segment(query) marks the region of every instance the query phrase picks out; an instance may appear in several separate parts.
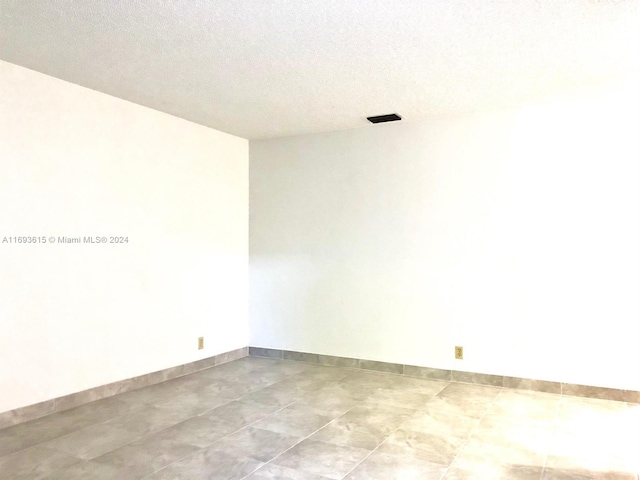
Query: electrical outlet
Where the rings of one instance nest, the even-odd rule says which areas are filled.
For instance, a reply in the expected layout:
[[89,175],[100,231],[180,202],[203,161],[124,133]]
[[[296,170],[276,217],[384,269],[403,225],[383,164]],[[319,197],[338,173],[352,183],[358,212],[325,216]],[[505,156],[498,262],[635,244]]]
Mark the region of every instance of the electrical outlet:
[[199,337],[198,340],[198,348],[199,350],[204,348],[204,337]]
[[455,358],[458,359],[462,360],[463,358],[463,347],[461,346],[455,346]]

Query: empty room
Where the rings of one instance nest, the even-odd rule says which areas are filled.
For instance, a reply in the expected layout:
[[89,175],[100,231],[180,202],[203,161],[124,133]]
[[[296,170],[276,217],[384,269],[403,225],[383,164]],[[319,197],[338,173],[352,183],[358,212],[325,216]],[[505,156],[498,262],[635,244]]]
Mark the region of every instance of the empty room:
[[0,480],[640,480],[640,3],[636,0],[349,1],[215,0],[0,0]]

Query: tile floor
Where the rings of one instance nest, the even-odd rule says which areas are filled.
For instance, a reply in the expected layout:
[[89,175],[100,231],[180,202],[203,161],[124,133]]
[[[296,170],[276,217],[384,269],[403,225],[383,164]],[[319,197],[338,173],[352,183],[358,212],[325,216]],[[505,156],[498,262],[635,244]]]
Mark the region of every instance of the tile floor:
[[88,404],[80,407],[0,430],[0,476],[2,480],[144,479],[153,480],[204,479],[289,480],[386,480],[401,479],[492,480],[638,479],[640,456],[640,405],[431,380],[263,358],[248,357],[170,381]]

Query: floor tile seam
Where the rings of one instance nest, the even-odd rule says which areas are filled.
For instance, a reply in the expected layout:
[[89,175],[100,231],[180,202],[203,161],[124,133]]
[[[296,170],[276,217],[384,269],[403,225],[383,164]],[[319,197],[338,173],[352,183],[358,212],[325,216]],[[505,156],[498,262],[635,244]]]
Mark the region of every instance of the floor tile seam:
[[[96,423],[93,423],[82,428],[68,433],[60,436],[55,438],[59,438],[66,436],[75,432],[76,431],[82,430],[82,429],[99,424],[100,424],[100,422]],[[49,442],[54,440],[56,439],[54,438],[40,444],[29,446],[31,447],[26,447],[25,449],[21,449],[24,450],[35,447],[36,446],[44,446]],[[557,419],[560,406],[560,402],[559,401],[556,407],[556,416],[555,418]],[[248,425],[244,427],[242,427],[234,432],[229,433],[227,436],[232,434],[235,433],[243,428],[253,425],[254,421],[253,423]],[[485,415],[478,420],[478,423],[484,419],[487,415],[490,410],[489,408],[485,414]],[[323,428],[331,423],[341,417],[342,416],[339,416],[337,417],[326,425],[317,430],[316,431],[316,432],[322,428]],[[285,408],[286,408],[296,402],[292,402],[291,404],[284,406],[280,409],[275,412],[272,413],[277,413],[277,411],[279,411]],[[568,398],[581,398],[583,397],[567,396],[566,395],[563,397]],[[120,417],[118,416],[114,417],[111,419],[106,420],[102,423],[106,423],[114,418]],[[498,397],[500,395],[497,395],[494,399],[492,403],[493,406],[493,404]],[[204,413],[202,414],[196,415],[192,417],[188,417],[191,418],[192,418],[203,415]],[[375,451],[384,441],[373,450]],[[368,456],[364,458],[367,458],[374,452],[372,451]],[[165,429],[163,429],[154,433],[158,433],[160,432]],[[545,468],[546,466],[546,457],[545,459],[545,467],[542,468]],[[170,427],[166,427],[166,428],[170,428],[173,426],[168,426]],[[70,456],[74,456],[73,454],[69,454]],[[231,399],[230,402],[235,400]],[[238,397],[239,400],[242,397]],[[315,434],[315,432],[311,434],[311,435]],[[363,459],[360,463],[365,460]],[[393,375],[396,375],[392,373],[390,373]],[[53,448],[51,447],[46,447],[49,448]],[[63,453],[67,453],[68,454],[67,452],[63,452]],[[18,452],[14,452],[12,453],[16,453]],[[196,453],[198,452],[194,452],[194,454]],[[505,389],[501,390],[504,391],[504,390]],[[450,462],[453,463],[453,462],[454,461]],[[477,423],[476,426],[477,428]],[[273,457],[276,458],[278,457]],[[355,408],[354,406],[353,408]],[[210,411],[209,409],[208,411]],[[180,421],[179,423],[181,423]],[[399,426],[398,428],[400,428]],[[225,438],[226,436],[225,437],[222,438]],[[118,448],[120,448],[119,446]],[[206,448],[205,446],[204,448]],[[11,455],[10,453],[9,455]],[[82,460],[81,458],[80,460]],[[177,461],[179,461],[178,459]],[[475,427],[474,428],[475,430]],[[386,441],[386,438],[385,439]],[[457,458],[457,455],[456,456]]]
[[445,478],[455,461],[459,456],[470,441],[473,436],[473,434],[480,424],[487,416],[494,404],[500,394],[506,387],[496,387],[502,390],[495,396],[482,416],[478,418],[474,426],[469,433],[467,437],[465,442],[458,448],[456,453],[442,475],[441,479]]
[[[103,453],[97,457],[85,461],[93,461],[118,449],[130,446],[135,442],[144,440],[157,435],[164,431],[192,418],[198,417],[196,415],[170,426],[164,428],[155,432],[150,433],[142,436],[128,443],[121,445],[117,447],[112,450]],[[203,449],[196,445],[188,444],[184,444],[186,445],[198,448],[198,450],[182,457],[176,461],[176,462],[188,457],[197,453]],[[158,471],[155,471],[142,478],[147,478],[147,477],[156,473]],[[97,463],[102,463],[98,461]]]
[[547,463],[549,456],[551,452],[551,447],[555,439],[557,427],[558,418],[559,418],[560,407],[562,398],[562,394],[558,394],[559,398],[556,406],[553,425],[553,429],[551,437],[545,455],[543,464],[543,468],[541,474],[541,479],[544,478],[544,473],[547,467]]
[[[342,480],[346,478],[359,466],[363,463],[381,447],[385,442],[388,439],[393,435],[399,430],[401,429],[403,425],[409,421],[409,419],[407,419],[391,432],[383,439],[379,442],[377,446],[362,459],[351,469],[342,477]],[[441,480],[446,472],[446,468],[440,478]],[[397,455],[391,455],[395,457]]]
[[[220,408],[233,402],[240,401],[240,399],[245,395],[241,395],[232,399],[228,399],[230,400],[224,404],[220,405],[216,407],[213,407],[198,414],[197,414],[189,418],[200,417],[201,417],[214,410],[218,408]],[[181,423],[183,422],[178,422]]]
[[[390,437],[400,429],[401,429],[403,425],[407,423],[410,419],[408,418],[382,439],[374,449],[372,450],[364,457],[351,469],[342,477],[344,479],[354,470],[375,452],[376,452],[383,443]],[[288,449],[282,452],[278,455],[266,463],[271,463],[280,456],[303,441],[308,439],[316,433],[332,424],[342,417],[347,413],[357,407],[366,403],[366,401],[361,401],[353,407],[342,414],[338,416],[331,421],[310,434],[310,435],[304,438],[299,442]],[[440,476],[441,480],[445,476],[448,470],[448,466],[446,466],[441,477]],[[497,397],[499,395],[496,395],[493,400],[487,411],[488,412],[491,406]],[[480,417],[476,423],[479,424],[484,417]],[[243,478],[243,479],[255,472],[255,470]],[[398,375],[392,373],[390,375]],[[434,394],[433,397],[434,397],[438,394]],[[329,441],[324,443],[330,443]],[[447,387],[445,386],[443,389]],[[502,387],[498,387],[502,389]]]
[[[229,399],[229,401],[223,405],[216,407],[210,408],[210,409],[196,415],[196,417],[200,417],[216,409],[228,404],[232,402],[240,402],[245,396],[254,394],[254,393],[258,392],[263,389],[271,387],[280,382],[278,382],[267,385],[250,391],[243,395],[240,395],[234,398]],[[296,402],[293,402],[285,406],[280,409],[281,410],[291,405]],[[274,412],[269,415],[271,415],[277,412]],[[197,394],[199,392],[193,392]],[[256,403],[261,403],[259,402],[253,402]]]
[[[72,465],[82,462],[87,460],[78,457],[73,454],[49,447],[45,447],[44,444],[39,444],[34,446],[23,449],[13,453],[19,453],[32,449],[37,448],[47,448],[61,454],[67,455],[76,459],[77,461],[72,464],[66,465],[63,467],[50,472],[49,472],[47,476],[57,472]],[[11,454],[0,457],[0,461],[1,460],[10,456],[14,454]]]
[[[243,477],[239,480],[244,480],[261,468],[265,465],[270,464],[275,460],[296,446],[300,444],[306,440],[310,439],[310,437],[314,435],[324,428],[332,424],[339,418],[345,414],[341,414],[326,424],[317,429],[305,437],[301,437],[301,440],[280,453],[259,467]],[[286,407],[283,407],[283,409],[287,407],[297,402],[294,402]],[[323,443],[328,443],[327,441]]]
[[[119,446],[108,452],[103,453],[101,456],[112,452],[116,450],[130,445],[138,441],[146,439],[159,434],[164,431],[193,418],[202,417],[202,415],[219,407],[215,407],[200,414],[189,417],[175,424],[166,427],[154,432],[149,433],[123,445]],[[153,472],[148,475],[154,474],[161,470],[190,456],[195,455],[204,449],[231,435],[236,433],[246,427],[245,426],[231,432],[222,437],[211,444],[204,447],[198,447],[197,445],[187,444],[188,445],[198,448],[198,450],[192,453],[180,458],[159,470]],[[241,397],[235,398],[226,403],[229,403],[236,401]],[[112,418],[117,418],[126,415],[125,414]],[[95,460],[96,456],[94,459],[90,459],[89,461]],[[104,424],[112,419],[102,423]]]
[[46,447],[47,444],[53,441],[64,437],[74,433],[83,429],[103,424],[105,422],[95,422],[97,423],[92,423],[83,427],[63,434],[46,440],[41,441],[38,443],[30,445],[5,455],[0,456],[0,459],[12,455],[37,447],[43,447],[50,448],[57,451],[61,453],[68,453],[61,450],[50,447]]
[[[203,447],[198,447],[195,445],[191,445],[198,448],[198,450],[186,455],[163,467],[157,470],[142,478],[141,480],[143,480],[161,471],[166,469],[179,462],[187,458],[194,456],[198,454],[202,451],[206,449],[211,447],[217,443],[220,442],[228,437],[237,433],[252,426],[256,423],[286,408],[292,404],[288,404],[266,416],[251,423],[241,427],[231,432],[216,440],[212,443]],[[197,415],[189,418],[199,417],[201,415]],[[174,426],[173,425],[162,430],[165,430]],[[249,475],[255,472],[257,469],[249,473]],[[161,433],[159,431],[155,433]]]
[[[241,427],[234,431],[229,433],[218,439],[211,444],[201,448],[203,449],[208,448],[234,434],[251,427],[263,420],[276,414],[287,408],[296,402],[292,402],[283,406],[277,410],[261,418]],[[254,428],[259,428],[258,426]]]
[[[343,480],[350,475],[353,471],[382,446],[385,442],[387,440],[399,430],[407,423],[411,420],[408,417],[404,422],[400,423],[398,427],[397,427],[380,441],[378,445],[366,456],[342,477]],[[443,479],[448,469],[448,468],[443,471],[443,473],[440,478],[440,480]],[[417,410],[413,413],[416,413],[420,410]],[[433,397],[434,397],[438,394],[434,394]]]
[[36,447],[41,447],[45,445],[46,443],[61,437],[56,437],[54,438],[49,440],[43,441],[39,443],[28,446],[15,451],[4,455],[0,455],[0,460],[1,460],[12,455],[17,454]]
[[[337,416],[332,420],[305,437],[299,442],[288,449],[282,452],[265,464],[271,463],[274,460],[285,453],[292,448],[313,436],[321,430],[333,424],[349,412],[358,407],[366,404],[366,400],[360,400],[357,404],[352,407],[341,414]],[[352,470],[354,469],[367,458],[382,445],[382,443],[400,428],[400,426],[394,430],[388,435],[366,456],[351,469],[343,478],[349,475]],[[242,479],[241,480],[248,477],[252,472]],[[348,447],[352,447],[354,446],[345,445]],[[295,402],[290,405],[296,404]],[[326,443],[331,443],[329,442],[323,442]]]
[[[58,439],[72,434],[83,429],[91,427],[98,425],[105,425],[109,422],[113,420],[130,414],[142,410],[146,406],[157,406],[157,404],[141,402],[139,403],[132,402],[128,402],[125,400],[121,400],[129,405],[138,407],[133,412],[129,412],[114,416],[110,418],[100,421],[94,422],[79,429],[74,430],[63,434],[59,436],[30,445],[10,453],[6,455],[0,456],[0,458],[8,457],[8,456],[20,453],[36,447],[44,447],[49,448],[56,451],[60,453],[66,454],[75,457],[75,455],[57,448],[51,447],[47,447],[46,445],[51,442]],[[108,452],[105,452],[99,456],[101,456],[123,447],[128,446],[135,442],[157,434],[169,428],[171,428],[178,424],[195,417],[200,417],[213,410],[219,407],[215,407],[199,414],[195,415],[175,424],[161,429],[155,432],[143,435],[135,439],[128,443],[119,446]],[[278,410],[269,415],[270,416],[291,405],[296,402],[292,402]],[[228,403],[239,400],[244,396],[240,396],[233,399],[230,399]],[[215,368],[216,364],[202,369],[197,371],[200,371],[211,368]],[[91,461],[98,457],[87,460],[77,457],[80,460]],[[117,394],[108,398],[116,398],[121,394]],[[239,429],[233,432],[232,432],[227,435],[228,436],[242,429]],[[186,376],[197,372],[191,372],[192,373],[181,375]],[[294,360],[290,360],[291,363],[298,362]],[[290,361],[288,360],[278,360],[281,361]],[[253,392],[261,390],[262,389],[258,389]],[[59,412],[53,412],[51,415]],[[266,386],[261,388],[267,388]],[[250,424],[256,423],[257,421]],[[44,416],[40,418],[47,417]]]
[[[384,442],[388,437],[387,437],[381,442],[371,451],[363,458],[352,467],[346,474],[341,477],[341,480],[343,480],[349,476],[354,470],[369,458],[372,454],[378,450],[378,449]],[[394,433],[395,433],[395,429],[394,431],[389,436]]]
[[[146,407],[153,407],[157,408],[159,406],[155,404],[143,404],[138,406],[141,407],[131,412],[125,413],[91,425],[91,426],[100,425],[105,425],[110,426],[109,422],[143,410]],[[142,438],[158,433],[190,419],[198,416],[201,414],[196,414],[198,415],[193,415],[180,421],[175,424],[159,429],[159,430],[142,435],[141,439]],[[115,428],[120,428],[118,427],[112,427]],[[129,433],[134,433],[133,431]]]
[[[175,464],[190,457],[194,456],[198,454],[204,450],[212,446],[229,436],[236,433],[244,428],[244,427],[239,428],[239,429],[229,433],[211,443],[211,444],[204,447],[199,447],[195,445],[190,445],[198,448],[198,450],[179,458],[167,465],[146,475],[142,480],[143,480],[161,471],[166,469]],[[171,428],[170,426],[166,428]]]
[[[57,437],[48,441],[41,445],[59,452],[71,455],[76,456],[75,454],[66,451],[56,447],[48,446],[46,444],[73,434],[80,431],[99,425],[104,425],[104,423],[97,423],[88,426],[81,429],[76,430],[60,437]],[[127,446],[137,441],[142,440],[147,437],[144,434],[135,438],[131,441],[127,443],[118,446],[114,448],[95,457],[88,459],[81,458],[81,460],[87,461],[91,461],[98,457],[106,454],[118,449],[119,448]],[[127,433],[131,433],[134,435],[138,435],[120,428],[116,427],[111,427],[113,428]]]
[[[338,416],[330,422],[325,425],[324,425],[306,437],[304,438],[299,442],[295,444],[288,449],[282,452],[278,455],[266,463],[270,463],[284,453],[300,443],[301,442],[307,439],[316,433],[323,428],[331,424],[344,415],[344,412],[343,414]],[[358,463],[354,468],[358,468],[356,467],[372,454],[372,453],[378,449],[378,447],[389,437],[385,437],[385,440],[384,440],[371,452]],[[230,433],[224,437],[218,440],[218,441],[223,439],[230,435],[231,435],[244,428],[246,428],[261,420],[257,420],[257,421],[250,424],[235,431]],[[495,401],[498,397],[499,394],[493,399],[492,404],[487,411],[484,416],[479,419],[478,420],[477,424],[478,424],[485,418],[491,407]],[[282,407],[278,410],[269,415],[272,415],[298,402],[300,400],[296,400],[296,401]],[[247,476],[250,475],[255,472],[255,469],[252,473],[251,471]],[[162,468],[166,468],[169,466],[173,464],[173,463],[169,465]],[[197,454],[199,452],[194,452],[193,455]],[[559,407],[559,403],[556,408],[558,409]],[[353,469],[346,474],[348,475]],[[445,472],[443,475],[446,475],[446,469]],[[352,409],[356,407],[357,405],[353,407],[352,408]],[[336,383],[335,381],[332,383]],[[501,389],[501,391],[503,390],[505,389]],[[362,403],[364,402],[360,402],[360,404]],[[397,429],[393,431],[397,431]],[[393,432],[389,435],[393,434]],[[205,447],[203,448],[207,448],[209,447]],[[238,399],[241,398],[240,396]],[[229,400],[232,401],[234,400]],[[349,411],[348,409],[347,412]],[[169,428],[171,427],[166,427]],[[176,460],[179,461],[181,460]],[[157,472],[152,472],[155,473]],[[245,478],[247,477],[242,477]]]
[[[129,412],[106,419],[102,421],[95,422],[80,429],[75,430],[42,442],[20,449],[5,456],[16,454],[25,450],[38,446],[44,446],[48,443],[58,439],[69,435],[86,428],[98,425],[105,425],[109,422],[113,420],[130,414],[143,409],[145,405],[148,406],[157,406],[157,404],[141,402],[142,403],[137,404],[133,402],[127,402],[125,399],[124,402],[134,406],[139,407],[132,412]],[[219,407],[215,407],[199,414],[195,415],[175,424],[161,429],[155,432],[143,435],[135,439],[128,443],[115,448],[108,452],[103,453],[103,455],[108,453],[119,448],[127,446],[138,441],[159,433],[178,424],[195,417],[200,417],[213,410]],[[297,400],[268,415],[270,416],[294,404],[300,400]],[[62,450],[51,447],[46,447],[62,453],[69,454],[69,453]],[[228,403],[239,400],[244,396],[240,396],[233,399],[230,399]],[[390,375],[405,376],[387,372],[382,372],[383,374]],[[292,363],[294,362],[298,363],[300,361],[292,360],[277,360],[280,361],[288,361]],[[350,410],[346,410],[348,411],[335,418],[332,422],[339,418]],[[239,429],[235,431],[228,434],[227,436],[237,432]],[[353,370],[360,371],[364,369],[351,369]],[[215,368],[215,365],[214,365],[206,368]],[[337,381],[333,381],[332,383],[337,383]],[[258,389],[253,392],[255,392],[262,389]],[[182,376],[190,375],[186,374]],[[251,425],[257,422],[253,422]],[[267,386],[262,388],[267,388]],[[246,427],[250,425],[244,426]]]

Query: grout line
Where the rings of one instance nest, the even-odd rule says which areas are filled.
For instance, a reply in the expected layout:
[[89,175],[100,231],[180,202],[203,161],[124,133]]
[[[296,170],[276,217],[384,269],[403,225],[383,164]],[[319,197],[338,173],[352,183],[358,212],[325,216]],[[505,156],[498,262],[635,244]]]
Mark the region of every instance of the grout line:
[[365,461],[375,452],[376,452],[383,443],[400,429],[402,425],[403,425],[409,421],[409,418],[402,423],[388,435],[370,452],[342,477],[344,479],[359,466]]
[[[391,372],[387,372],[330,365],[324,365],[314,362],[307,362],[289,359],[277,359],[270,357],[257,357],[264,360],[272,361],[276,364],[280,362],[301,363],[325,367],[335,367],[348,373],[344,377],[329,380],[319,389],[305,392],[310,394],[328,386],[336,385],[343,379],[358,373],[378,375],[393,375],[397,377],[411,378],[415,380],[448,382],[438,393],[431,395],[435,397],[446,388],[453,384],[475,385],[499,389],[482,416],[477,421],[471,430],[466,440],[460,447],[449,464],[442,473],[441,480],[447,475],[451,467],[466,447],[476,431],[479,425],[490,413],[498,398],[505,392],[512,391],[510,387],[486,385],[471,383],[449,381],[438,379],[432,379],[408,376]],[[126,444],[120,445],[112,450],[113,451],[131,444],[159,434],[164,431],[193,418],[202,416],[216,409],[235,401],[241,401],[245,396],[277,385],[296,376],[306,372],[302,371],[297,373],[286,374],[280,379],[270,384],[231,399],[224,404],[189,417],[177,423],[133,439],[132,441]],[[299,397],[292,402],[288,403],[267,415],[255,421],[241,427],[223,436],[212,443],[178,459],[143,478],[147,478],[185,459],[195,455],[238,432],[252,427],[257,423],[286,409],[302,401]],[[138,404],[130,403],[135,409],[131,411],[73,430],[65,434],[11,453],[6,456],[12,455],[53,441],[90,427],[107,423],[117,418],[135,413],[146,407],[159,405],[143,402]],[[347,413],[360,406],[367,405],[368,397],[364,399],[357,399],[357,404],[340,414],[293,445],[258,467],[242,478],[244,479],[265,465],[269,464],[282,455],[326,427],[333,424]],[[586,398],[568,395],[531,391],[531,393],[542,393],[556,397],[558,401],[555,410],[551,442],[548,443],[542,466],[541,479],[546,469],[547,462],[557,427],[560,409],[564,399],[579,398]],[[343,479],[370,457],[391,436],[409,422],[414,415],[420,413],[420,408],[380,441],[377,446],[364,457],[342,477]],[[263,368],[259,367],[238,373],[240,374],[260,372]],[[213,368],[235,361],[251,357],[243,357],[209,367],[205,369]],[[129,392],[123,392],[97,401],[104,400],[111,398],[117,399],[118,395],[123,395]],[[183,377],[196,374],[204,370],[202,369],[175,378]],[[139,388],[147,388],[164,383],[159,381],[158,383]],[[597,399],[604,402],[612,402],[616,400]],[[332,445],[341,445],[350,446],[345,444],[334,444],[330,442],[322,442]],[[95,459],[110,452],[105,452],[90,460]],[[627,407],[634,403],[625,402]],[[193,392],[187,388],[185,392]],[[209,379],[213,382],[219,379]],[[174,378],[165,380],[170,382]],[[394,406],[398,405],[385,404]]]
[[[202,448],[196,452],[195,451],[192,455],[196,454],[203,450],[211,447],[232,435],[233,435],[243,430],[245,430],[251,427],[255,424],[267,418],[276,414],[294,404],[296,402],[292,402],[283,406],[277,410],[268,415],[246,425],[232,432],[217,440],[211,444]],[[261,465],[243,478],[253,473],[264,465]],[[166,465],[163,469],[167,467],[171,465]],[[253,460],[259,461],[257,458]],[[233,401],[238,401],[237,399]]]
[[[95,422],[80,428],[75,429],[61,435],[20,449],[16,451],[0,457],[0,458],[29,450],[35,447],[45,447],[50,448],[59,452],[67,454],[71,456],[75,456],[74,454],[58,449],[54,447],[47,447],[48,442],[49,443],[59,439],[70,435],[82,430],[99,425],[103,425],[114,419],[142,410],[146,406],[150,406],[153,404],[144,404],[136,405],[128,404],[134,406],[139,407],[129,412],[109,418],[105,420]],[[130,444],[142,439],[148,435],[143,435],[136,438],[130,442],[114,448],[114,450]],[[45,417],[40,417],[31,421],[37,420]],[[49,415],[57,413],[64,413],[62,412],[55,412]],[[111,451],[105,452],[99,456],[103,455]],[[121,394],[117,394],[111,397],[114,397]],[[84,460],[84,459],[77,457],[80,460]],[[98,401],[105,399],[95,400]]]
[[369,458],[373,453],[377,451],[380,446],[392,435],[401,427],[398,427],[387,436],[370,452],[362,459],[351,469],[341,478],[343,479],[349,476],[351,472],[352,472],[359,466]]
[[[138,441],[140,441],[160,433],[179,424],[196,417],[200,417],[206,413],[209,412],[234,401],[238,401],[245,395],[231,399],[225,404],[218,407],[214,407],[201,413],[187,418],[175,424],[161,429],[157,431],[148,433],[134,439],[130,442],[120,445],[112,450],[105,452],[100,455],[89,460],[92,461],[101,456],[109,453],[116,450],[130,445]],[[47,443],[57,439],[63,437],[92,426],[99,425],[103,425],[117,418],[119,418],[141,410],[146,407],[152,406],[156,407],[158,404],[148,404],[143,402],[139,404],[128,404],[137,407],[139,407],[130,412],[125,413],[121,415],[117,415],[101,422],[97,422],[86,427],[81,428],[68,433],[62,436],[51,439],[43,443],[26,448],[18,451],[27,450],[36,446],[41,446]],[[239,431],[245,427],[242,427],[222,437],[214,442],[209,446],[200,448],[196,451],[191,454],[186,455],[163,467],[161,469],[151,473],[142,478],[146,478],[149,476],[154,474],[158,471],[162,470],[184,459],[194,455],[216,443],[221,440]],[[53,448],[54,450],[74,456],[74,455],[64,451]],[[116,397],[122,394],[129,393],[127,392],[123,392],[120,394],[116,394],[111,397]],[[199,370],[183,376],[194,374],[202,370]],[[230,362],[224,362],[219,365],[222,365]],[[80,460],[84,460],[82,458],[76,457]],[[271,385],[266,386],[261,388],[266,388]],[[127,404],[129,402],[123,401]],[[214,366],[206,368],[216,367]],[[253,370],[249,370],[250,373]],[[140,388],[146,388],[145,386]],[[149,385],[150,387],[154,385]],[[255,390],[257,391],[261,389]]]
[[[348,413],[359,406],[366,404],[366,400],[359,400],[357,404],[336,417],[332,420],[305,437],[299,442],[293,445],[276,456],[264,464],[265,465],[269,464],[285,453],[309,438],[321,430],[331,425]],[[342,477],[344,479],[356,468],[372,454],[392,435],[406,423],[409,419],[402,423],[388,435],[370,452]],[[359,448],[353,446],[337,444],[332,444],[328,442],[323,442],[331,445],[344,446],[355,448]],[[262,466],[240,479],[243,480],[253,473],[258,470]],[[355,369],[344,367],[338,367],[344,369],[360,371],[364,369]],[[330,384],[334,384],[339,383],[340,380],[330,381]],[[375,372],[378,373],[387,374],[391,372]],[[298,400],[289,405],[293,405],[301,400]],[[315,364],[315,362],[303,362],[306,363]],[[397,374],[390,373],[393,375],[399,375]],[[444,390],[445,386],[440,391]],[[384,405],[390,405],[389,403]]]
[[[360,402],[359,404],[352,407],[346,411],[336,417],[326,424],[317,429],[310,434],[303,438],[298,442],[277,455],[263,465],[259,467],[255,470],[251,472],[239,480],[243,480],[245,479],[259,469],[268,464],[269,464],[282,455],[311,437],[321,430],[337,421],[340,418],[358,406],[363,402]],[[291,403],[287,407],[295,404],[301,400],[297,400]],[[338,383],[340,380],[330,381],[330,384]]]
[[[195,455],[203,450],[212,446],[230,436],[244,429],[248,428],[261,421],[291,406],[300,401],[301,400],[295,400],[295,401],[287,404],[275,411],[271,413],[224,436],[207,446],[201,448],[197,451],[183,457],[144,477],[142,480],[154,474],[171,466],[180,461]],[[299,444],[313,435],[323,428],[329,425],[346,413],[345,411],[344,413],[335,418],[330,422],[324,425],[306,437],[303,438],[298,442],[257,468],[241,479],[242,480],[261,468],[265,465],[270,463],[284,453]],[[289,377],[298,374],[291,374],[273,384],[267,385],[249,393],[253,393],[277,384]],[[272,357],[258,357],[264,359],[273,360],[279,362],[285,362],[287,361],[298,362],[294,360],[282,359],[276,359]],[[201,416],[220,407],[215,407],[196,416]],[[229,401],[240,401],[244,396],[244,395]],[[316,364],[313,362],[301,362],[305,363]],[[332,383],[337,383],[339,380],[329,382]],[[258,372],[261,369],[257,369]]]
[[[287,408],[295,403],[295,401],[285,405],[268,415],[241,427],[231,432],[216,440],[209,445],[199,448],[196,452],[186,455],[156,471],[155,471],[144,477],[142,480],[179,462],[185,459],[196,455],[202,451],[211,447],[217,443],[263,420]],[[219,407],[215,407],[195,416],[189,418],[199,417],[214,410],[234,401],[239,401],[244,395],[234,399]],[[269,388],[271,385],[266,386],[254,391],[255,393],[263,388]],[[249,473],[248,475],[254,473],[257,469]],[[153,433],[156,434],[166,429]],[[176,425],[173,425],[166,428],[171,428]],[[263,465],[257,468],[260,469]]]
[[[352,472],[359,466],[369,458],[373,453],[377,451],[382,444],[389,438],[399,430],[407,423],[412,419],[408,418],[403,422],[390,433],[367,455],[361,460],[341,478],[343,480]],[[450,385],[451,381],[445,386],[437,393],[431,397],[435,397],[446,388]],[[445,470],[440,478],[442,479],[446,473],[447,469]],[[412,416],[420,412],[418,409]],[[406,378],[416,378],[410,376]],[[428,462],[431,463],[436,463],[434,462]],[[427,380],[426,378],[422,380]],[[389,403],[385,405],[390,405]]]
[[[270,464],[276,459],[296,446],[300,444],[324,428],[330,425],[345,414],[343,413],[326,424],[314,431],[310,434],[305,437],[301,438],[301,440],[280,453],[256,469],[240,479],[241,480],[245,479],[259,469],[268,464]],[[293,403],[288,406],[293,405],[294,401]],[[274,433],[279,433],[278,431]]]
[[[449,471],[451,467],[464,449],[467,445],[471,439],[474,433],[480,424],[487,416],[491,410],[495,402],[502,392],[504,391],[505,387],[494,387],[496,388],[500,388],[500,392],[496,395],[489,405],[483,416],[479,418],[473,428],[470,432],[466,440],[460,447],[447,467],[441,478],[441,480],[445,478]],[[460,383],[458,382],[452,382],[455,383]]]
[[[246,429],[263,420],[278,413],[283,410],[301,401],[297,400],[286,405],[266,416],[240,428],[228,434],[209,445],[200,449],[173,462],[150,474],[149,476],[167,468],[189,457],[194,456],[203,450],[212,446],[230,436],[242,430]],[[243,480],[254,473],[265,465],[269,464],[285,453],[333,423],[350,411],[359,406],[366,403],[366,400],[360,400],[358,404],[339,415],[332,420],[301,439],[301,440],[263,464],[240,479]],[[364,457],[351,469],[342,477],[344,479],[354,470],[368,458],[390,437],[411,419],[407,419],[391,432],[371,451]],[[391,372],[370,371],[366,369],[354,369],[343,367],[337,367],[349,370],[354,370],[353,374],[362,371],[368,373],[372,372],[376,374],[391,375],[409,378],[417,378]],[[504,387],[497,387],[489,385],[481,385],[496,388],[500,388],[500,392],[495,396],[483,417],[479,418],[474,429],[485,418],[491,407],[497,398],[504,389]],[[300,363],[305,363],[311,365],[320,365],[315,362],[309,362],[287,359],[275,359],[272,357],[258,357],[264,359],[278,361],[285,361]],[[446,475],[451,465],[459,454],[456,454],[450,463],[445,469],[441,477],[442,480]],[[478,385],[473,383],[459,382],[451,381],[441,389],[438,393],[442,391],[452,383],[457,383],[471,385]],[[472,429],[466,442],[460,448],[460,452],[472,436],[473,431]],[[276,385],[279,381],[256,390],[254,392]],[[220,407],[216,407],[195,416],[201,416],[210,411]],[[328,385],[339,383],[339,380],[332,380]],[[244,396],[241,396],[229,401],[238,401]],[[149,435],[154,435],[164,430],[164,429]],[[328,442],[323,442],[333,445],[341,445]],[[418,378],[418,380],[431,380]],[[420,411],[416,409],[416,414]],[[435,393],[433,397],[438,396]],[[172,426],[166,428],[174,427]]]
[[[343,477],[343,480],[347,476],[370,456],[390,437],[399,430],[411,420],[409,417],[381,441],[377,447],[373,450],[355,466]],[[468,442],[474,430],[489,412],[494,402],[503,390],[503,387],[495,387],[496,388],[500,388],[500,392],[495,396],[484,415],[483,417],[478,418],[476,424],[473,429],[469,434],[467,441],[460,447],[459,451],[461,451]],[[458,455],[457,453],[448,465],[441,465],[445,467],[440,479],[443,479],[447,474],[450,467]],[[466,384],[465,382],[459,382],[449,381],[447,385],[442,388],[439,392],[432,396],[435,397],[446,388],[450,385],[459,383]],[[414,415],[423,412],[423,411],[417,409]],[[436,464],[438,462],[425,461],[429,463]],[[418,378],[420,380],[433,380],[431,379],[426,379]],[[452,416],[461,416],[457,414],[452,414]],[[393,457],[397,455],[389,454]],[[482,385],[485,386],[493,387],[489,385]],[[407,378],[416,378],[410,376]],[[440,379],[437,381],[446,381]],[[472,386],[477,384],[468,384]]]
[[[243,429],[244,427],[238,429],[229,433],[218,439],[211,444],[205,447],[201,447],[196,451],[192,453],[179,458],[173,462],[165,466],[160,469],[150,473],[150,474],[143,477],[143,479],[155,474],[160,471],[165,469],[185,459],[195,455],[199,453],[203,450],[210,447],[216,443],[231,435],[232,435]],[[172,425],[165,428],[149,434],[137,440],[139,440],[156,435],[164,431],[192,418],[199,417],[205,413],[220,407],[216,407],[200,414],[196,415],[182,421],[177,424]],[[114,450],[121,448],[137,441],[136,439],[135,441],[125,445],[118,447]],[[238,401],[239,397],[226,403],[230,403],[234,401]]]
[[544,457],[543,468],[541,474],[541,480],[544,478],[544,474],[546,469],[548,459],[551,448],[555,439],[557,429],[557,425],[559,417],[559,413],[562,402],[562,395],[560,394],[557,402],[552,429],[551,437]]

